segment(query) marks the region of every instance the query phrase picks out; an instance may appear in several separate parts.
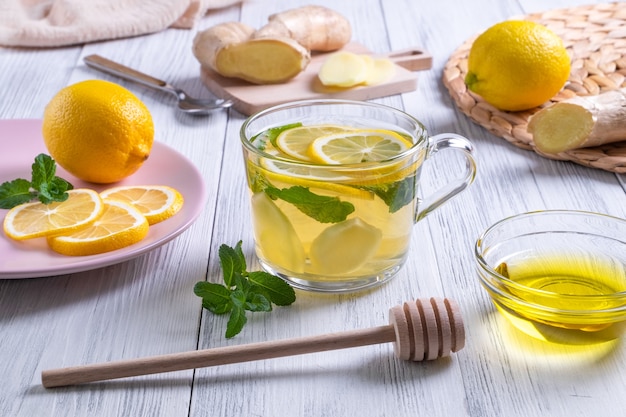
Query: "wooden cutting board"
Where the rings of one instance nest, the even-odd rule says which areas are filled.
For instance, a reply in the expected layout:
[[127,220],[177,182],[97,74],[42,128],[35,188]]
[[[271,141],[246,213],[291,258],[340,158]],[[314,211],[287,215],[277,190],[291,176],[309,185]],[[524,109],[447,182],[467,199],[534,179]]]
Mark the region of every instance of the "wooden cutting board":
[[[420,49],[408,49],[387,54],[371,56],[383,56],[392,60],[396,65],[395,75],[389,80],[381,84],[348,88],[331,88],[322,85],[317,76],[319,69],[330,53],[314,54],[306,69],[295,78],[286,83],[269,85],[255,85],[242,80],[224,77],[209,69],[201,67],[201,80],[210,91],[219,98],[230,99],[234,102],[234,108],[245,115],[249,115],[274,105],[297,100],[325,98],[364,100],[397,94],[412,91],[417,88],[417,75],[415,71],[428,69],[432,67],[432,56]],[[351,52],[369,54],[368,48],[356,43],[347,44],[343,49]]]

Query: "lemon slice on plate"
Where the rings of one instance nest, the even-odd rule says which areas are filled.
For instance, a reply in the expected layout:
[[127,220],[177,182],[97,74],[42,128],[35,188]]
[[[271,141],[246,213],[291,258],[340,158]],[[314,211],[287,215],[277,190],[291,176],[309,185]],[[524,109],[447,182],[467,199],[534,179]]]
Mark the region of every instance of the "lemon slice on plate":
[[317,162],[327,164],[352,164],[366,162],[385,161],[411,148],[414,144],[394,131],[379,129],[351,131],[323,136],[316,139],[311,143],[307,151],[311,158]]
[[104,213],[90,226],[69,234],[48,237],[47,242],[51,249],[61,254],[73,256],[82,256],[98,254],[124,248],[140,241],[147,235],[149,228],[148,222],[138,209],[124,202],[112,199],[104,199]]
[[288,129],[280,133],[276,139],[276,144],[279,150],[290,157],[303,161],[312,161],[311,157],[308,155],[307,151],[311,143],[316,139],[323,136],[355,130],[355,128],[339,125],[325,124],[321,125],[302,126]]
[[146,218],[151,226],[152,225],[167,219],[175,214],[182,208],[184,200],[180,192],[173,188],[168,186],[158,185],[148,185],[144,186],[124,186],[114,187],[101,192],[100,194],[102,198],[113,199],[125,202],[137,208]]
[[16,240],[22,240],[65,233],[70,233],[88,226],[96,221],[102,213],[104,208],[103,202],[98,192],[88,189],[76,189],[68,191],[69,196],[66,201],[47,204],[37,202],[21,204],[13,208],[6,214],[3,225],[4,231],[7,236]]

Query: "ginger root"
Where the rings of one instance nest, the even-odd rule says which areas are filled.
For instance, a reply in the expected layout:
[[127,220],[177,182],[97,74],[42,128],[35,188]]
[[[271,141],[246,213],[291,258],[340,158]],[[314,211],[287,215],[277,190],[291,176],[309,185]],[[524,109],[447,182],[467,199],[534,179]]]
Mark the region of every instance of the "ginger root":
[[256,31],[253,37],[257,38],[289,37],[295,40],[310,51],[320,51],[325,52],[338,50],[350,41],[352,34],[350,23],[345,17],[333,10],[322,6],[310,5],[285,11],[271,15],[268,19],[268,24]]
[[193,42],[193,52],[195,56],[202,65],[209,68],[226,77],[240,78],[255,84],[263,84],[282,83],[294,77],[304,70],[310,61],[310,52],[292,39],[285,38],[251,39],[254,29],[242,23],[236,22],[229,22],[219,24],[197,34]]
[[231,22],[219,24],[198,33],[193,42],[193,53],[203,67],[209,68],[222,76],[242,79],[257,84],[266,84],[283,83],[295,77],[307,67],[311,58],[311,51],[329,51],[341,48],[350,40],[351,30],[349,22],[342,16],[333,10],[320,6],[305,6],[269,16],[269,24],[257,31],[247,25],[237,22]]
[[556,154],[569,150],[602,145],[626,140],[626,88],[619,90],[613,90],[594,96],[576,97],[559,102],[541,110],[532,116],[528,124],[528,132],[532,134],[534,143],[539,151],[549,154]]
[[366,85],[372,85],[381,83],[392,77],[395,73],[395,66],[389,59],[383,58],[372,58],[371,56],[363,54],[357,54],[345,51],[340,51],[331,55],[324,61],[317,75],[324,86],[349,87],[353,87],[361,84]]

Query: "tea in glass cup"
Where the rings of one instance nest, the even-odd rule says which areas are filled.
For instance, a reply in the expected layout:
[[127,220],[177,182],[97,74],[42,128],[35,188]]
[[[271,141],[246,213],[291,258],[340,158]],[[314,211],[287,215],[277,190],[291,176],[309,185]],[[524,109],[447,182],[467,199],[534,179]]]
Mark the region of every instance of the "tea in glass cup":
[[[285,279],[297,288],[331,292],[355,291],[383,283],[396,274],[407,257],[413,224],[452,197],[465,189],[475,178],[476,166],[471,141],[454,133],[429,137],[423,125],[410,115],[394,108],[378,104],[341,100],[306,100],[273,107],[251,116],[242,126],[241,133],[250,199],[256,253],[264,269]],[[449,183],[430,198],[417,199],[422,163],[441,149],[457,150],[465,157],[466,165],[461,177]]]

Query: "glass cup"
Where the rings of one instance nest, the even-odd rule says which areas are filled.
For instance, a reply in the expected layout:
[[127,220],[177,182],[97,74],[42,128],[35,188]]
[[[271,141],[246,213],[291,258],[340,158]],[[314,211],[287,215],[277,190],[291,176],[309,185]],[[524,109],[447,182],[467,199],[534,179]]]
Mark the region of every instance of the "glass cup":
[[[262,266],[266,271],[281,277],[299,289],[327,292],[346,292],[360,290],[386,282],[398,272],[407,257],[413,224],[468,187],[474,180],[476,169],[473,146],[469,140],[456,134],[443,134],[430,137],[422,124],[409,114],[385,105],[343,100],[305,100],[276,106],[259,112],[245,120],[240,132],[248,183],[256,253]],[[276,134],[286,125],[300,126],[327,125],[364,129],[383,129],[396,132],[407,145],[402,151],[382,161],[341,164],[325,164],[288,158],[275,143]],[[464,156],[465,166],[461,175],[425,198],[418,198],[422,163],[442,150],[453,150]]]

